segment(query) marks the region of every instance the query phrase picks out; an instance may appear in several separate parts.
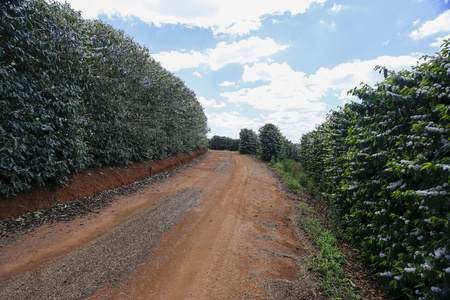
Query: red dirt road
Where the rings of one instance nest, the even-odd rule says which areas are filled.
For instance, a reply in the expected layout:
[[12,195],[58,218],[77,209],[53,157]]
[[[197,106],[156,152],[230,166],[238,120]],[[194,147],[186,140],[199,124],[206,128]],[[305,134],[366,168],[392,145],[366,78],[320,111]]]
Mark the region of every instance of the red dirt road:
[[[313,299],[317,297],[306,274],[303,259],[306,252],[289,219],[294,202],[280,191],[280,184],[267,165],[252,157],[229,152],[211,151],[209,155],[197,164],[162,182],[150,185],[134,195],[121,197],[102,213],[41,228],[0,249],[0,298],[11,297],[18,299],[48,299],[53,298],[76,299],[82,297],[93,299]],[[183,205],[187,206],[175,214],[170,212]],[[119,261],[111,270],[106,268]]]

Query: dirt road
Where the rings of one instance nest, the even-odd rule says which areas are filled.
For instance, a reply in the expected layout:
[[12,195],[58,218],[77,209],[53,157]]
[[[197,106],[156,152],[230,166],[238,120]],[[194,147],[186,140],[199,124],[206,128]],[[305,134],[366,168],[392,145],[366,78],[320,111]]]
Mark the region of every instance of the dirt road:
[[104,211],[71,221],[42,227],[18,238],[15,242],[0,248],[0,299],[77,299],[81,298],[98,299],[312,299],[316,297],[302,261],[306,252],[289,219],[294,202],[281,192],[279,183],[267,165],[252,157],[229,152],[211,151],[208,155],[197,164],[164,181],[147,186],[133,195],[121,197]]

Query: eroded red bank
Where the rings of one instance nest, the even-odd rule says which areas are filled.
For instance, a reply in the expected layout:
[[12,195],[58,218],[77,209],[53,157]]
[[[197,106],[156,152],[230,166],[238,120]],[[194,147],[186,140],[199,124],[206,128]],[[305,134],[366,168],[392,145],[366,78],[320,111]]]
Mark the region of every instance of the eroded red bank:
[[174,156],[165,160],[144,162],[120,168],[112,168],[106,167],[87,169],[79,173],[71,175],[66,186],[56,191],[48,188],[38,188],[28,193],[21,193],[14,197],[6,199],[0,198],[0,219],[10,218],[14,218],[26,213],[50,207],[56,203],[65,203],[91,196],[103,191],[112,189],[138,181],[142,180],[150,176],[175,169],[205,154],[208,150],[201,150],[188,154],[183,154]]

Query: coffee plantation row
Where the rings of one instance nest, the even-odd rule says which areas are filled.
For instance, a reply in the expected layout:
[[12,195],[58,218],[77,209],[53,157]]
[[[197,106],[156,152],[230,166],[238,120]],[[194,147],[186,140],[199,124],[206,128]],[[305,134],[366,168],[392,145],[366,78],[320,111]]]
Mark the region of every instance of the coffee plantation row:
[[209,144],[209,149],[216,150],[238,151],[239,147],[239,140],[228,137],[219,136],[215,135],[210,139]]
[[67,181],[67,175],[90,167],[110,165],[126,165],[138,161],[160,159],[176,154],[207,148],[207,118],[194,93],[181,80],[165,69],[149,55],[149,51],[118,30],[97,20],[85,20],[67,4],[37,0],[23,1],[3,1],[0,5],[0,177],[0,197],[9,197],[19,192],[28,191],[36,185],[61,186]]
[[396,73],[380,67],[375,68],[384,74],[385,80],[374,87],[363,85],[350,92],[361,99],[360,103],[350,103],[338,111],[331,112],[324,123],[302,137],[300,151],[300,160],[305,171],[323,193],[342,221],[347,237],[372,266],[383,281],[391,287],[394,295],[400,298],[429,299],[450,299],[450,73],[449,40],[446,40],[437,56],[427,57],[411,70],[406,70]]

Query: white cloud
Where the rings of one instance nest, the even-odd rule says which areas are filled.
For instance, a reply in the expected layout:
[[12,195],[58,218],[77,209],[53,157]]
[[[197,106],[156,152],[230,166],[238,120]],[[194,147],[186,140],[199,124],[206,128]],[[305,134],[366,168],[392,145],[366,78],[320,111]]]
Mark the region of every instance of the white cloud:
[[414,24],[412,25],[417,26],[419,24],[420,20],[420,18],[418,19],[412,23]]
[[450,31],[450,10],[447,10],[435,19],[430,21],[425,22],[420,28],[411,32],[410,37],[416,40],[418,40],[438,33],[442,33]]
[[375,59],[363,61],[357,60],[340,64],[332,69],[325,68],[321,68],[314,74],[308,77],[308,87],[318,95],[322,95],[327,94],[329,90],[336,90],[340,95],[339,99],[343,99],[347,98],[347,91],[358,86],[362,82],[373,85],[378,81],[384,80],[381,76],[373,70],[376,65],[384,66],[391,70],[398,71],[402,69],[410,69],[411,66],[416,64],[419,58],[416,56],[401,56],[397,57],[389,56],[382,56]]
[[[302,79],[305,75],[305,73],[301,72],[296,73],[286,62],[280,63],[282,64],[276,63],[271,64],[267,63],[257,63],[251,66],[247,65],[244,66],[244,70],[242,78],[245,82],[268,81],[283,80],[289,80],[292,78],[293,80]],[[297,77],[295,79],[291,76]]]
[[249,88],[244,88],[234,91],[221,93],[222,97],[233,103],[246,103],[258,109],[279,112],[286,112],[292,110],[300,112],[319,112],[327,109],[323,99],[331,93],[339,95],[339,100],[352,99],[347,95],[347,91],[356,87],[362,82],[372,85],[383,80],[382,76],[373,70],[376,65],[385,66],[389,69],[396,71],[409,68],[417,63],[419,56],[381,56],[376,59],[364,61],[356,60],[352,62],[343,63],[331,69],[321,68],[309,76],[302,72],[295,71],[286,63],[270,63],[263,62],[245,66],[242,78],[243,83],[263,81],[260,86]]
[[170,71],[177,71],[182,69],[196,67],[203,63],[208,64],[212,70],[217,70],[231,63],[248,63],[257,62],[275,53],[286,49],[288,45],[278,45],[273,39],[269,38],[262,39],[258,37],[251,37],[229,44],[222,42],[218,43],[215,48],[208,48],[202,53],[197,51],[185,52],[174,51],[168,52],[162,52],[152,55],[157,61],[161,62],[162,66]]
[[277,125],[280,129],[283,134],[294,143],[300,143],[301,135],[310,131],[314,130],[316,125],[324,122],[325,118],[317,116],[317,112],[311,112],[303,113],[295,111],[286,111],[284,112],[276,112],[268,114],[263,114],[260,116],[264,119],[264,123],[272,123]]
[[235,86],[235,82],[225,81],[221,83],[220,82],[219,86],[224,87],[226,87]]
[[307,88],[306,78],[306,74],[302,72],[296,72],[286,63],[279,64],[275,63],[269,64],[265,62],[261,63],[256,63],[252,66],[245,65],[242,77],[243,82],[256,82],[261,80],[269,83],[253,88],[245,88],[232,92],[225,92],[220,95],[231,102],[238,103],[243,102],[251,105],[258,109],[277,111],[283,111],[289,109],[296,109],[306,111],[321,111],[325,110],[325,104],[321,102],[314,102],[319,99]]
[[262,39],[258,37],[250,37],[250,38],[229,44],[222,42],[218,43],[214,49],[207,49],[206,52],[209,59],[208,62],[212,70],[217,70],[230,63],[244,63],[257,62],[262,58],[283,50],[287,48],[288,46],[277,44],[273,39],[269,38]]
[[323,3],[327,0],[280,0],[276,1],[270,0],[254,0],[244,2],[240,0],[193,0],[188,3],[183,0],[155,0],[151,1],[141,0],[129,0],[125,1],[119,0],[67,0],[74,9],[82,11],[84,17],[89,18],[94,18],[101,14],[105,14],[109,16],[119,16],[123,18],[134,16],[145,22],[152,23],[156,25],[167,24],[181,24],[189,26],[197,26],[203,28],[211,28],[215,34],[227,33],[236,34],[246,34],[253,30],[258,29],[261,25],[261,16],[266,15],[277,15],[285,13],[289,13],[292,15],[303,14],[313,3]]
[[241,20],[243,21],[233,23],[233,24],[227,27],[215,30],[215,33],[233,34],[238,35],[243,35],[248,33],[253,30],[258,30],[261,25],[261,24],[260,20]]
[[226,104],[223,102],[219,104],[218,105],[215,99],[212,99],[208,100],[204,97],[200,96],[201,97],[197,97],[198,101],[203,105],[201,106],[207,107],[218,108],[222,108],[226,107]]
[[[330,106],[341,105],[353,99],[352,95],[346,95],[349,90],[359,86],[362,81],[373,86],[375,83],[383,80],[383,76],[373,70],[376,65],[384,66],[391,70],[398,71],[405,69],[417,64],[420,54],[415,54],[408,56],[382,56],[372,60],[363,61],[357,60],[340,64],[333,68],[321,68],[314,73],[308,76],[303,72],[295,71],[286,63],[275,63],[259,62],[252,65],[245,65],[242,77],[242,86],[247,83],[260,84],[259,86],[242,88],[235,91],[220,93],[230,103],[245,103],[256,109],[266,111],[260,115],[264,124],[269,122],[277,125],[283,133],[293,142],[299,142],[301,135],[314,129],[316,125],[325,121],[322,116],[327,107],[324,99],[331,99],[327,96],[337,97],[336,103]],[[235,130],[250,126],[244,125]]]
[[436,38],[435,42],[431,43],[430,46],[433,47],[440,48],[444,42],[444,40],[450,39],[450,35],[446,35],[448,36]]
[[295,90],[282,90],[278,88],[275,88],[269,85],[253,88],[245,88],[235,92],[223,93],[221,96],[229,99],[230,102],[239,102],[246,103],[258,109],[272,111],[284,111],[290,109],[297,109],[303,111],[324,111],[326,108],[325,103],[321,102],[313,102],[303,97],[302,93]]
[[343,9],[343,5],[339,4],[339,5],[335,3],[334,3],[332,8],[330,9],[334,12],[338,12],[342,10]]
[[196,70],[193,74],[193,76],[195,76],[200,78],[203,76],[197,71]]
[[202,63],[206,62],[207,58],[205,55],[197,51],[185,52],[173,51],[168,52],[161,52],[157,54],[153,54],[151,55],[155,60],[160,62],[163,67],[170,71],[177,71],[183,69],[197,67]]
[[220,128],[220,135],[233,136],[237,138],[241,128],[247,128],[252,129],[257,131],[264,123],[258,118],[253,118],[253,119],[240,115],[231,114],[226,112],[220,113],[208,113],[207,111],[206,115],[208,119],[208,125],[212,128],[212,132],[216,132],[215,128]]

